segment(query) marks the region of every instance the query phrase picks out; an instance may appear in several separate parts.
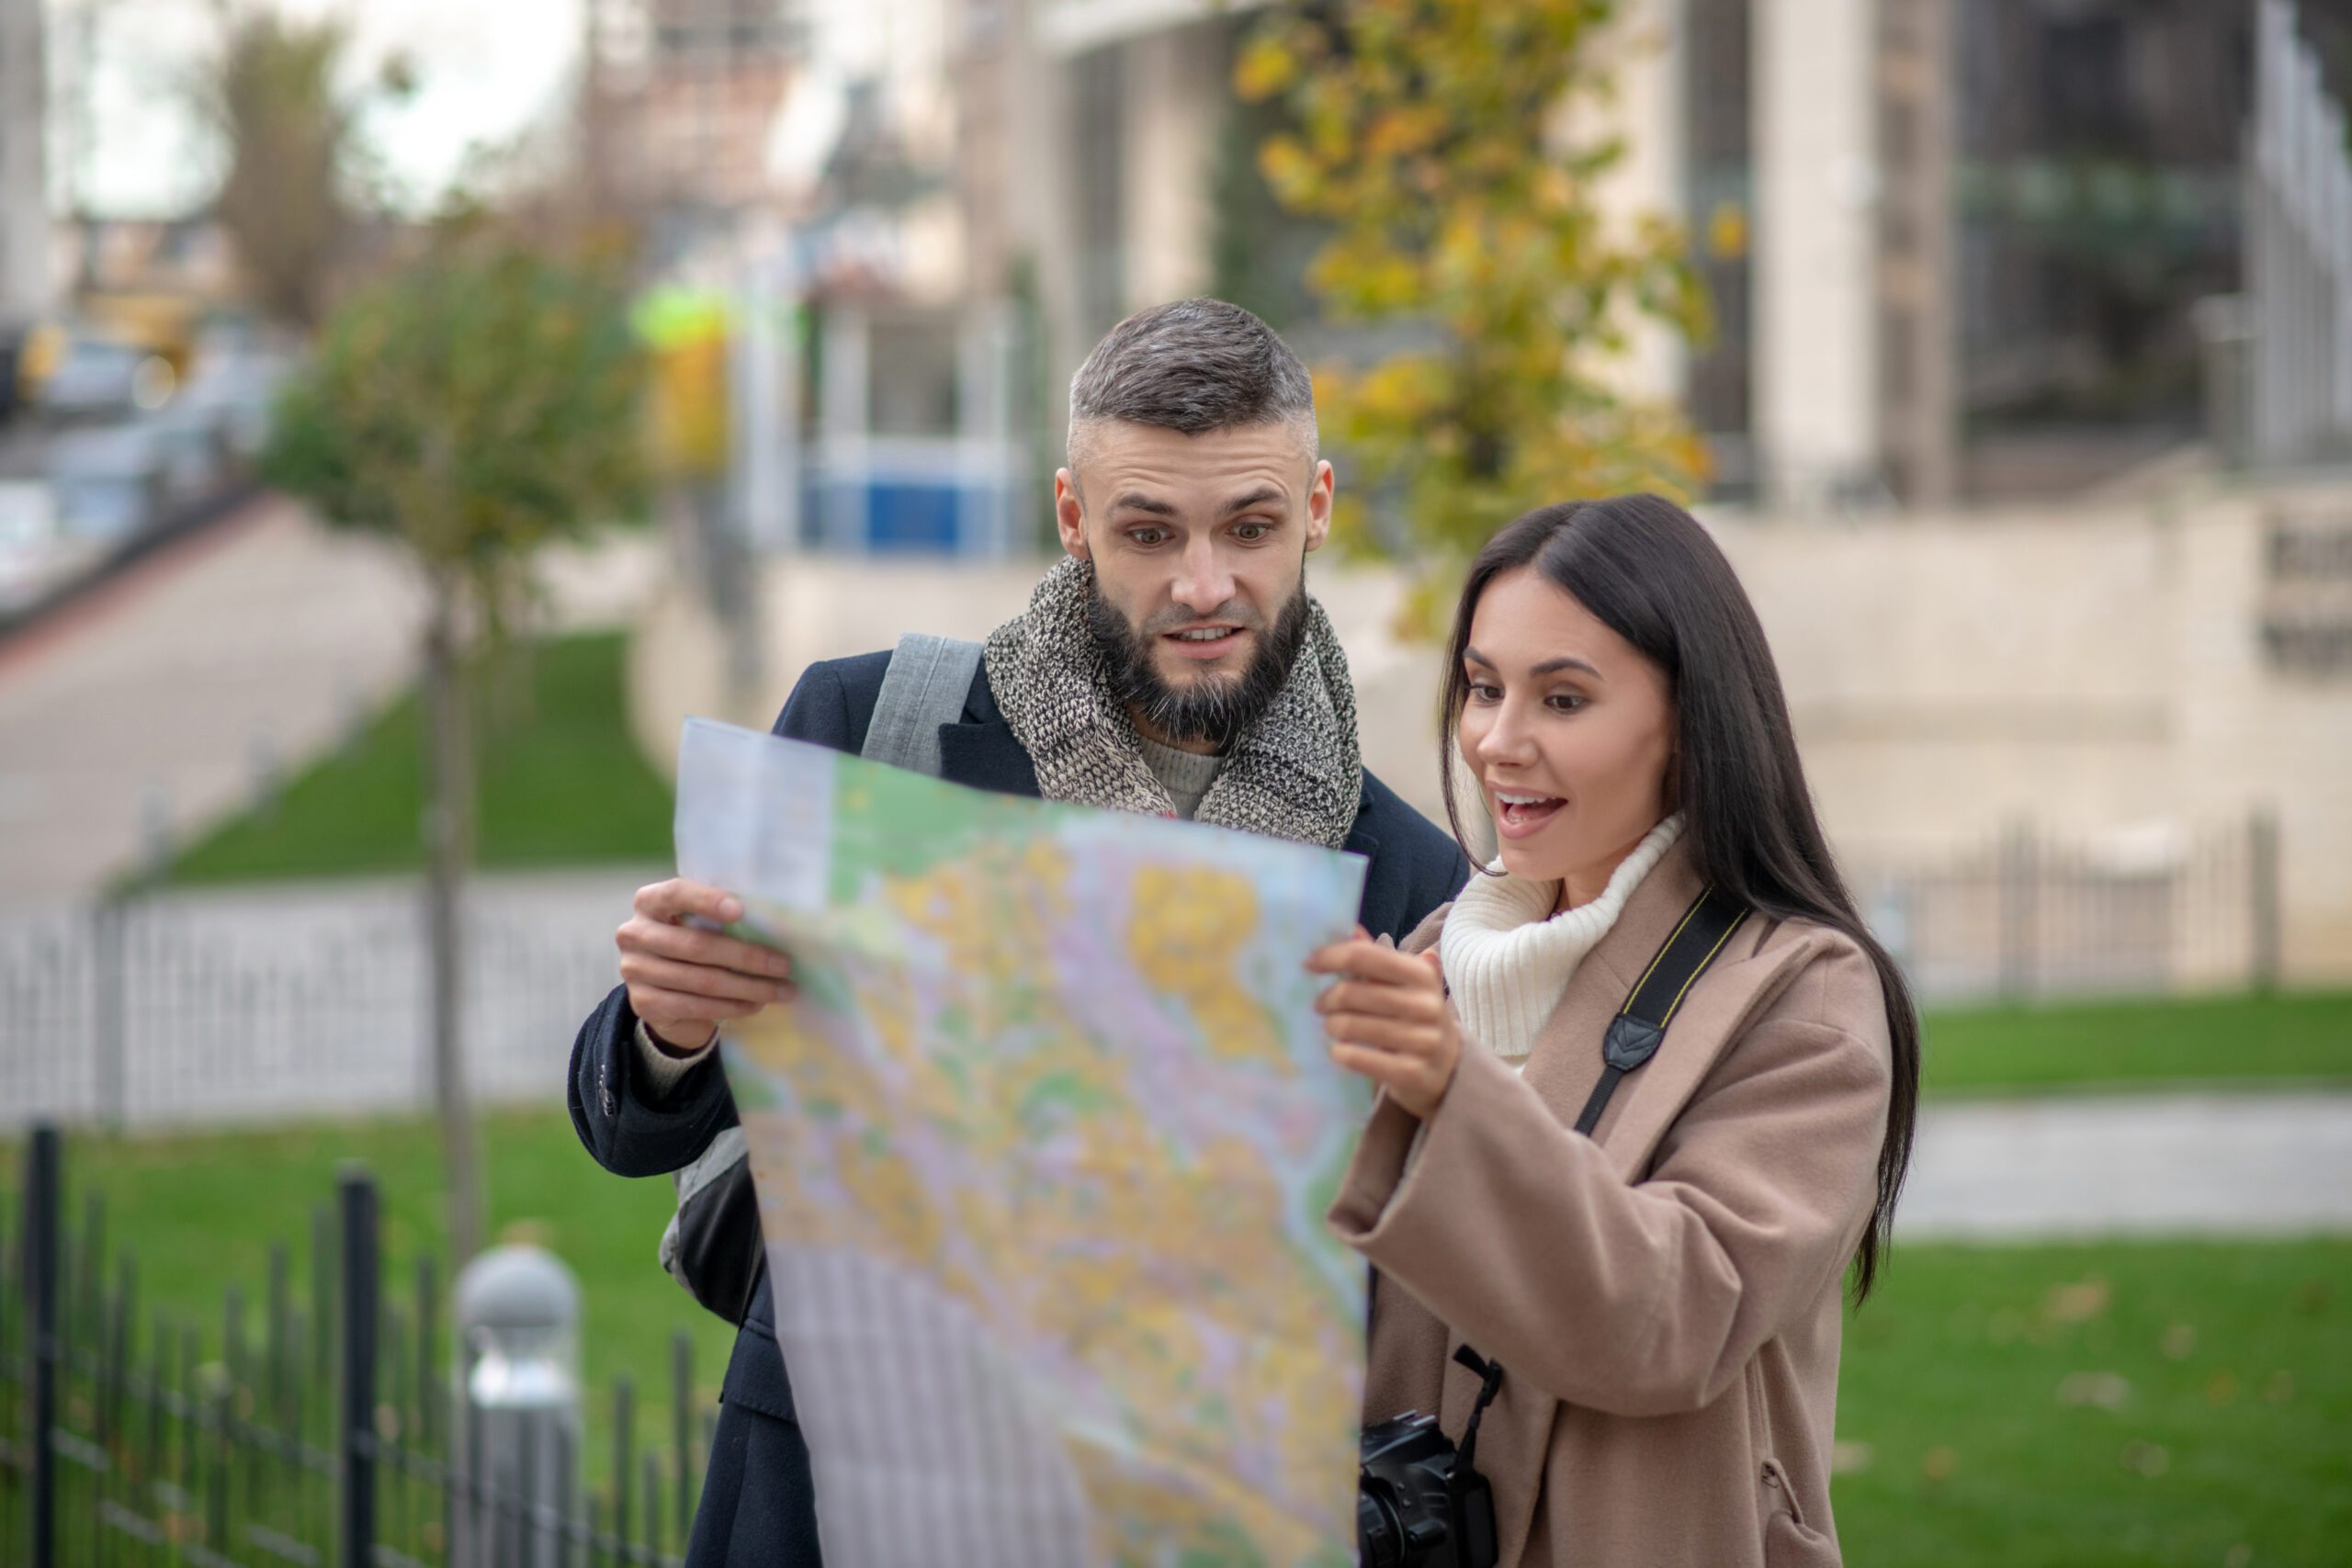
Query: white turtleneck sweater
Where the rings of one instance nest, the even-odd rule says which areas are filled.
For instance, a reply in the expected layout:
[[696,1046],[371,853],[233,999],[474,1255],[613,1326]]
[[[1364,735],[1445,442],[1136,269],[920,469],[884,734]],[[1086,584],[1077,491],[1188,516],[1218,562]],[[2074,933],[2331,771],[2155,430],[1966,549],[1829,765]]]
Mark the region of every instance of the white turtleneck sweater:
[[1538,1032],[1556,1006],[1580,961],[1615,924],[1634,891],[1679,838],[1684,821],[1679,813],[1657,825],[1619,866],[1600,896],[1586,904],[1555,913],[1562,884],[1501,875],[1474,875],[1448,911],[1440,942],[1442,966],[1457,1014],[1470,1038],[1492,1050],[1517,1068],[1523,1068]]

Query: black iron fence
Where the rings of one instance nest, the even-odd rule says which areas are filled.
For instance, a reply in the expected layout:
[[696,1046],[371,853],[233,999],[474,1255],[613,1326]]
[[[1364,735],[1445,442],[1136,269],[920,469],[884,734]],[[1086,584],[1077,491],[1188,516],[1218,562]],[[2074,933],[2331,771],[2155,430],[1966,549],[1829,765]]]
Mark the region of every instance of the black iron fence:
[[0,1240],[0,1562],[51,1568],[654,1568],[680,1562],[709,1439],[709,1419],[695,1420],[685,1336],[673,1343],[670,1444],[638,1446],[630,1382],[613,1390],[609,1454],[588,1455],[571,1419],[521,1424],[489,1440],[491,1419],[447,1354],[439,1270],[422,1258],[401,1290],[384,1278],[376,1186],[363,1170],[345,1172],[332,1204],[315,1211],[306,1278],[298,1279],[289,1247],[275,1246],[263,1290],[227,1286],[216,1334],[171,1314],[143,1312],[136,1257],[107,1244],[103,1197],[85,1197],[78,1224],[69,1223],[61,1136],[44,1125],[28,1138],[13,1225]]

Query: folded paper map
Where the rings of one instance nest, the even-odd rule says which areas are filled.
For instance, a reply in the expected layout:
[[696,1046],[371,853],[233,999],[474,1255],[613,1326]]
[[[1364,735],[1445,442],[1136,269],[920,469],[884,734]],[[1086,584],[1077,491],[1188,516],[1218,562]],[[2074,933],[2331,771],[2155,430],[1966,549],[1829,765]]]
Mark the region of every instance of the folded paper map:
[[1351,1564],[1363,1343],[1363,1267],[1323,1223],[1367,1103],[1360,1084],[1328,1062],[1305,956],[1352,930],[1364,868],[1356,857],[1208,827],[978,792],[805,744],[694,719],[684,735],[676,821],[680,873],[740,895],[744,933],[792,954],[799,997],[726,1032],[724,1061],[749,1144],[774,1280],[776,1325],[812,1461],[825,1559],[853,1568]]

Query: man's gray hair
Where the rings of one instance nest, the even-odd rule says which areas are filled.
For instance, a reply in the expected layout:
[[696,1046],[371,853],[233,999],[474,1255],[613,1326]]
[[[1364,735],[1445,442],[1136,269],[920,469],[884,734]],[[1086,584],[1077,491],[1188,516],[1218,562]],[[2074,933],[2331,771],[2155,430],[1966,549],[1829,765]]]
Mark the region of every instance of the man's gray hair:
[[1295,425],[1310,462],[1317,444],[1310,376],[1296,355],[1263,321],[1244,308],[1204,297],[1165,304],[1137,312],[1118,324],[1092,350],[1071,381],[1068,444],[1071,466],[1077,467],[1089,425],[1117,419],[1194,434],[1240,426],[1279,423]]

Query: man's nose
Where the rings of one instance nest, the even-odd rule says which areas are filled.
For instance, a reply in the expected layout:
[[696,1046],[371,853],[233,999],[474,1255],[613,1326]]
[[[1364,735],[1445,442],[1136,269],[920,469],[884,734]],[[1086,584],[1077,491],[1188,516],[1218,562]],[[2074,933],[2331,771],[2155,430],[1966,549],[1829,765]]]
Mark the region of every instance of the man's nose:
[[1189,543],[1179,563],[1179,570],[1170,592],[1175,603],[1196,616],[1208,616],[1235,598],[1234,577],[1225,565],[1212,539],[1201,538]]

